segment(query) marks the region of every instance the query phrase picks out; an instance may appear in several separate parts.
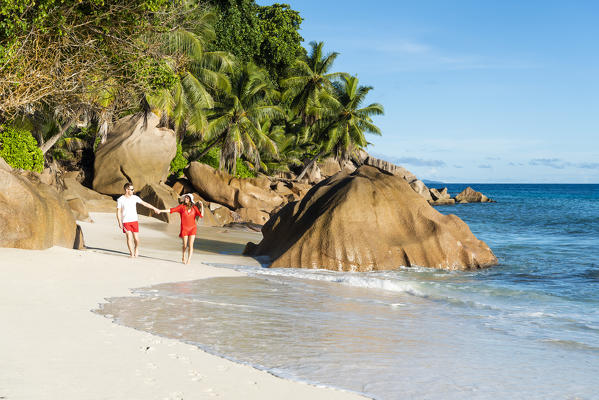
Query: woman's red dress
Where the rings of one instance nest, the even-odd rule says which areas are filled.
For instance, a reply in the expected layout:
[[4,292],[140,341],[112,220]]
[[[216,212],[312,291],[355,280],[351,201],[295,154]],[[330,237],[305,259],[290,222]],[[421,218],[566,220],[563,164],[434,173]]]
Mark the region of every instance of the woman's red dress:
[[195,205],[188,209],[185,205],[181,204],[178,206],[170,209],[170,213],[177,212],[181,215],[181,220],[180,237],[196,235],[197,229],[195,220],[196,216],[203,217],[199,209]]

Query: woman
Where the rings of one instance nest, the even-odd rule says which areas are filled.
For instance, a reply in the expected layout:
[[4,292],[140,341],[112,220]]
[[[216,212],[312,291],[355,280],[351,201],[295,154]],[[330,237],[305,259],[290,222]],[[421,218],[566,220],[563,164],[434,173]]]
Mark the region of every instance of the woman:
[[[183,203],[176,207],[168,209],[159,210],[160,213],[165,212],[178,212],[181,217],[180,237],[182,238],[182,263],[187,264],[189,263],[193,252],[193,245],[197,231],[196,222],[197,217],[203,218],[204,209],[202,201],[198,203],[202,206],[200,211],[194,203],[192,194],[186,194],[182,196],[183,198]],[[187,260],[186,257],[186,249],[187,251]]]

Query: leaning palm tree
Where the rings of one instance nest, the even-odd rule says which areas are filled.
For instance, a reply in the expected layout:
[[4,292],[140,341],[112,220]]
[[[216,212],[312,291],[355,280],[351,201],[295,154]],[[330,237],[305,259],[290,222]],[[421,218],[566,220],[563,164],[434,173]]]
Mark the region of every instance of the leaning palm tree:
[[367,95],[373,88],[369,86],[359,86],[357,76],[343,76],[340,81],[333,83],[337,104],[332,113],[320,121],[315,128],[316,135],[314,139],[318,146],[319,150],[317,154],[304,168],[298,176],[298,180],[302,178],[306,172],[318,158],[326,154],[331,154],[340,161],[349,159],[356,150],[364,148],[368,145],[364,133],[369,133],[381,135],[381,131],[373,122],[371,116],[384,114],[384,107],[378,103],[373,103],[361,108],[362,103]]
[[266,71],[248,62],[231,74],[231,90],[216,102],[214,107],[210,112],[206,141],[210,144],[205,148],[204,153],[208,151],[210,147],[218,144],[221,148],[221,155],[220,166],[233,174],[236,170],[236,162],[238,157],[243,155],[251,161],[257,170],[260,165],[260,151],[275,155],[277,150],[275,142],[261,129],[261,123],[278,118],[283,118],[284,114],[281,108],[273,103],[278,97],[278,93],[268,78]]

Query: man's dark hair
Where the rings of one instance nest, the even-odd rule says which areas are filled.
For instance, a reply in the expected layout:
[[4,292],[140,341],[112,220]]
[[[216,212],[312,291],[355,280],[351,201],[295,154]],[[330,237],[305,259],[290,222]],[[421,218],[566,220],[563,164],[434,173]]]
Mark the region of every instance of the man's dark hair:
[[133,186],[132,183],[128,182],[123,186],[124,191],[125,190],[130,186]]

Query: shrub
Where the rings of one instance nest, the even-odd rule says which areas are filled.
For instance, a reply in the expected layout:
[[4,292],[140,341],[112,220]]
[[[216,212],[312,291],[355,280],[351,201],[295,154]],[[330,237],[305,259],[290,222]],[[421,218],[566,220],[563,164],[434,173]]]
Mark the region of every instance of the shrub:
[[36,141],[29,131],[23,129],[19,129],[11,127],[4,127],[0,125],[0,156],[10,165],[14,168],[18,168],[30,170],[37,172],[42,172],[44,165],[44,156]]
[[235,176],[239,178],[248,178],[255,177],[257,176],[255,172],[249,168],[248,167],[244,161],[240,158],[238,158],[236,164],[236,172]]
[[[209,165],[215,169],[219,169],[220,163],[220,148],[214,147],[207,151],[209,152],[197,161]],[[250,169],[242,159],[238,157],[236,165],[236,172],[234,176],[238,178],[243,178],[256,177],[256,173]]]
[[188,160],[183,156],[182,151],[182,147],[180,143],[177,143],[177,151],[175,156],[170,164],[170,173],[177,177],[181,177],[183,174],[183,170],[188,164]]
[[216,147],[212,147],[202,158],[198,160],[201,164],[202,163],[209,165],[215,169],[219,169],[220,161],[220,148]]

